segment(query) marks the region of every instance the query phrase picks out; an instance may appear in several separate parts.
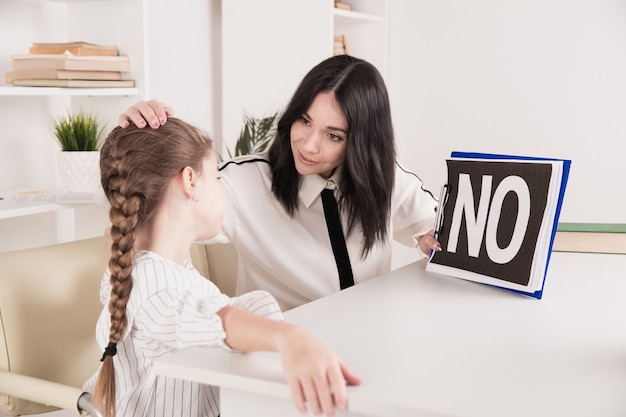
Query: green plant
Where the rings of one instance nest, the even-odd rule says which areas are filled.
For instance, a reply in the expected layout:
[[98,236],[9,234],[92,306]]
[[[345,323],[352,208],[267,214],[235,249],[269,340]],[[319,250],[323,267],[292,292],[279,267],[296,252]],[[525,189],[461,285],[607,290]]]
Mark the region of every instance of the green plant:
[[228,150],[229,157],[251,154],[264,152],[270,144],[276,133],[276,125],[279,115],[277,112],[265,117],[258,118],[248,115],[244,116],[244,125],[241,131],[238,139],[235,145],[234,155]]
[[60,146],[62,151],[96,151],[100,149],[102,134],[102,128],[99,121],[91,114],[81,110],[76,113],[69,112],[65,115],[57,117],[52,119],[52,129],[55,137]]

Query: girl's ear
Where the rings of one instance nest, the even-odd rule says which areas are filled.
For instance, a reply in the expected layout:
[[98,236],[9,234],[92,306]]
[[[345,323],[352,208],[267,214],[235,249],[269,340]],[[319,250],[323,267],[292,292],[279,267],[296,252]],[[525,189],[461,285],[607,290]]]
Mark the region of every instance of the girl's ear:
[[197,176],[195,172],[192,167],[186,166],[182,171],[180,175],[182,190],[187,197],[193,198],[197,194],[196,189],[196,182]]

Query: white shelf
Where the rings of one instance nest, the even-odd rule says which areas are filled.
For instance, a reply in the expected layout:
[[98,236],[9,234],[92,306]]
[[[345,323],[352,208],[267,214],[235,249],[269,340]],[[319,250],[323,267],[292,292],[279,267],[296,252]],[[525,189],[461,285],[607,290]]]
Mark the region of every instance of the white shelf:
[[[12,190],[0,190],[0,219],[8,219],[18,217],[59,211],[69,209],[93,206],[103,206],[107,203],[103,196],[86,198],[84,203],[77,200],[65,200],[68,202],[58,202],[51,198],[48,201],[48,196],[59,197],[60,201],[72,195],[66,191],[61,189],[45,190],[40,191],[32,189],[14,189]],[[21,194],[26,195],[39,196],[42,198],[38,201],[30,202],[12,202],[14,196]]]
[[382,21],[382,17],[378,16],[355,11],[351,11],[347,10],[334,8],[333,13],[336,23],[353,23],[374,22],[378,22]]
[[0,205],[0,219],[6,219],[37,214],[55,212],[61,210],[76,208],[76,205],[63,205],[50,203],[48,204],[40,204],[30,205],[9,203]]
[[9,86],[0,86],[0,96],[135,96],[139,94],[138,88],[71,88],[49,87],[31,87]]
[[[10,251],[83,239],[102,235],[110,225],[108,218],[109,205],[104,196],[73,194],[61,189],[55,189],[44,191],[39,191],[32,189],[15,189],[13,190],[0,190],[0,233],[11,238],[0,240],[0,252]],[[18,200],[14,202],[13,197],[20,194],[25,194]]]

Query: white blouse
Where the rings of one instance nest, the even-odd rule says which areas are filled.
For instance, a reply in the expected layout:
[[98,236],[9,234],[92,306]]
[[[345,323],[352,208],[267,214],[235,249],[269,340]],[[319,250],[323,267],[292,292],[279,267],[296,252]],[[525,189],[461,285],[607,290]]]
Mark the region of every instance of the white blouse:
[[[336,292],[340,290],[338,273],[326,225],[320,194],[324,188],[333,188],[342,170],[338,170],[329,180],[317,175],[305,176],[299,192],[299,208],[294,217],[289,216],[281,204],[271,193],[271,175],[269,163],[264,155],[247,155],[222,163],[219,174],[221,183],[228,197],[221,236],[211,241],[231,241],[238,253],[238,271],[237,294],[259,289],[268,291],[275,297],[283,311]],[[422,188],[422,181],[415,175],[397,165],[391,211],[388,240],[382,244],[375,245],[365,259],[361,258],[363,236],[359,226],[345,239],[356,284],[388,272],[391,267],[392,239],[409,246],[416,247],[417,243],[416,236],[421,236],[434,227],[436,201],[431,194]],[[346,217],[342,216],[344,234],[347,229]],[[418,256],[423,255],[416,249]]]

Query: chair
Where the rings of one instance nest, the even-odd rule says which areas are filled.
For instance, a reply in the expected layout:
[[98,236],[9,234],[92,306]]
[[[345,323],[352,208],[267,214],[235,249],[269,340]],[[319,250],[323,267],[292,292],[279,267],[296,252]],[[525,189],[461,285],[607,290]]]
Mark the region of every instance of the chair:
[[192,245],[191,252],[191,259],[194,266],[203,276],[209,279],[218,286],[223,293],[229,296],[235,296],[236,290],[238,256],[236,250],[233,245],[229,243],[225,244],[224,243],[207,245],[197,244]]
[[[110,238],[102,236],[94,238],[36,248],[0,253],[0,413],[11,416],[45,413],[59,408],[95,416],[100,414],[91,408],[91,397],[79,387],[97,370],[102,352],[95,339],[95,325],[102,307],[99,301],[100,282],[107,265],[110,252]],[[192,261],[201,274],[208,278],[213,278],[222,291],[230,295],[234,294],[237,257],[233,245],[216,244],[210,246],[195,244],[191,252]]]
[[0,394],[0,411],[9,416],[44,413],[58,408],[71,410],[79,414],[84,410],[92,415],[97,415],[90,407],[91,400],[80,388],[86,379],[97,370],[101,353],[95,339],[95,324],[101,310],[99,299],[99,284],[110,252],[108,239],[104,237],[95,238],[31,249],[0,253]]

